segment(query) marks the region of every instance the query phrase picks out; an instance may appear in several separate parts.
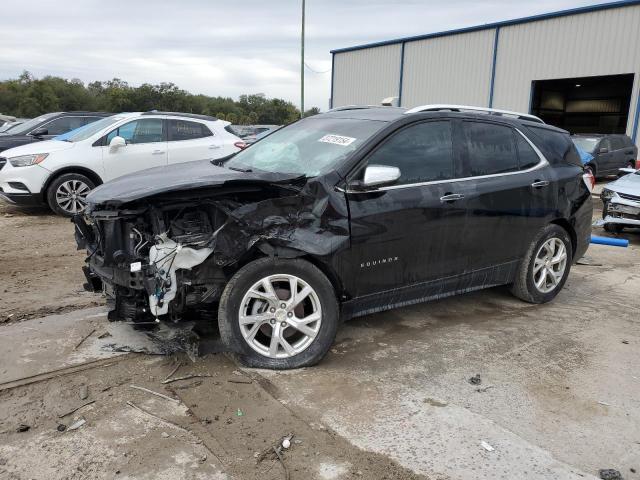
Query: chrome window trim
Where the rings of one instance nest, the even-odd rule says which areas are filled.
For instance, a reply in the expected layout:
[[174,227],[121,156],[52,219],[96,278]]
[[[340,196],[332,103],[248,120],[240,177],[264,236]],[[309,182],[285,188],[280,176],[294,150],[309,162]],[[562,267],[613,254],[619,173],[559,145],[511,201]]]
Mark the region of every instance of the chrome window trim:
[[545,167],[550,164],[544,155],[522,131],[516,127],[512,127],[522,136],[533,149],[540,159],[539,163],[529,169],[523,170],[478,176],[467,177],[414,183],[409,184],[395,185],[368,190],[357,190],[343,189],[338,187],[336,190],[347,193],[368,193],[416,187],[467,181],[472,180],[495,178],[514,175],[529,173]]

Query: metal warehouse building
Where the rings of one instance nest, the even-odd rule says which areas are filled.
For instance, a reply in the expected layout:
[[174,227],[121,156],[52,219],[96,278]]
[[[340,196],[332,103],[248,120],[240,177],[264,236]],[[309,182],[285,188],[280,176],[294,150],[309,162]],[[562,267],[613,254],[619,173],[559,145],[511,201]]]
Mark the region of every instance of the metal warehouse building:
[[482,106],[532,113],[541,117],[548,123],[564,128],[573,133],[626,133],[639,143],[640,89],[640,0],[628,0],[580,8],[456,30],[411,37],[334,50],[330,106],[335,107],[356,104],[379,104],[385,98],[396,97],[395,104],[404,107],[446,103]]

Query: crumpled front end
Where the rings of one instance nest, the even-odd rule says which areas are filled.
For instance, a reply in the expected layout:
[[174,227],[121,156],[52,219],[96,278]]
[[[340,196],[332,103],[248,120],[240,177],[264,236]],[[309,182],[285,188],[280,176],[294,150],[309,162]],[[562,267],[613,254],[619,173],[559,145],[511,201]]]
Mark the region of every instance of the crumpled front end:
[[342,197],[329,195],[329,187],[320,181],[312,181],[302,186],[267,184],[180,191],[155,196],[124,204],[90,204],[86,214],[74,218],[78,247],[88,249],[87,265],[84,269],[89,289],[104,291],[111,303],[110,319],[134,322],[154,322],[161,319],[177,321],[199,313],[212,312],[230,278],[239,267],[259,254],[291,258],[306,255],[331,258],[336,251],[346,249],[349,241],[348,212]]
[[604,205],[604,210],[605,214],[603,219],[602,224],[609,224],[625,226],[633,226],[640,227],[640,195],[637,196],[623,193],[612,192],[605,196],[603,192],[602,198]]

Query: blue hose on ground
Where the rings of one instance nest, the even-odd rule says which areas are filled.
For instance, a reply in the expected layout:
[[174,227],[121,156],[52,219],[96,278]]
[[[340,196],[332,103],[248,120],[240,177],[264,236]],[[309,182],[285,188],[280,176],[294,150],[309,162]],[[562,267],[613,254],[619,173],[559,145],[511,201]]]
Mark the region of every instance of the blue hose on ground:
[[590,243],[604,245],[620,247],[628,247],[630,241],[626,239],[618,239],[598,236],[592,235]]

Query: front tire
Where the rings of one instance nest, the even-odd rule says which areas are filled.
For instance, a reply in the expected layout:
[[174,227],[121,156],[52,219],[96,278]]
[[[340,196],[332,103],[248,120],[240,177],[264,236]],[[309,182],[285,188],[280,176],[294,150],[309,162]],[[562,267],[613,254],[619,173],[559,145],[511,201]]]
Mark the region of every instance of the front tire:
[[52,211],[60,216],[71,217],[83,211],[86,207],[86,197],[95,185],[89,178],[83,175],[75,173],[69,173],[58,176],[49,186],[47,192],[47,202]]
[[223,342],[233,351],[237,353],[241,362],[248,367],[279,369],[299,368],[314,365],[322,359],[333,343],[339,322],[339,308],[332,285],[327,278],[317,267],[302,259],[287,260],[263,258],[254,261],[241,268],[230,280],[221,297],[218,314],[219,328]]
[[569,274],[573,256],[571,240],[567,231],[559,225],[551,224],[542,230],[532,242],[518,269],[516,279],[511,289],[512,294],[524,301],[537,304],[546,303],[554,299],[564,285]]

